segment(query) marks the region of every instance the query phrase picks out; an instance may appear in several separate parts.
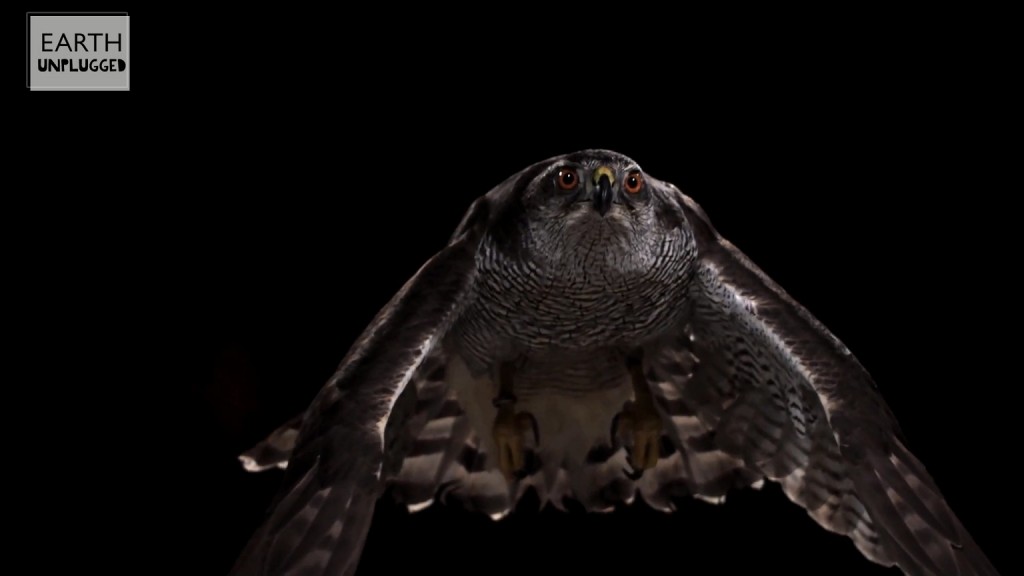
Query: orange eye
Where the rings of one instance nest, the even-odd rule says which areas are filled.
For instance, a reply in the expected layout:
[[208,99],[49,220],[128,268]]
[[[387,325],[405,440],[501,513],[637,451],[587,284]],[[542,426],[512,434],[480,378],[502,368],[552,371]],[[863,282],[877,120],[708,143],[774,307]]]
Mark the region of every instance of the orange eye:
[[557,180],[559,187],[564,190],[573,190],[579,185],[579,178],[576,170],[569,168],[561,168],[558,173]]
[[642,174],[638,171],[633,171],[628,174],[624,180],[624,189],[631,194],[636,194],[640,192],[643,184]]

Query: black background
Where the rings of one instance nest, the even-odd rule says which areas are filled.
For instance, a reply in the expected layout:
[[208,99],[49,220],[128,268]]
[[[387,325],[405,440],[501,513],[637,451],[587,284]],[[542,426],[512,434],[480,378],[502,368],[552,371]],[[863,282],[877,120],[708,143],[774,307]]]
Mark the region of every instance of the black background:
[[[376,311],[446,240],[473,199],[525,165],[552,155],[588,147],[612,148],[635,158],[649,173],[677,184],[700,203],[720,230],[847,344],[878,382],[910,442],[962,520],[1002,573],[1011,573],[1009,522],[1016,517],[1013,459],[1017,343],[1016,220],[1011,199],[1021,188],[1010,172],[1010,128],[999,35],[960,21],[973,35],[922,19],[869,18],[847,31],[832,26],[779,28],[730,18],[712,28],[695,19],[613,14],[592,24],[558,14],[514,20],[461,13],[362,15],[306,9],[236,14],[184,9],[146,10],[104,5],[103,10],[128,9],[132,18],[132,92],[29,94],[14,73],[22,114],[10,123],[24,143],[22,165],[45,184],[15,198],[8,227],[18,239],[10,258],[29,306],[28,344],[37,373],[52,374],[70,349],[89,357],[89,371],[73,372],[68,397],[43,428],[87,437],[70,451],[42,432],[35,435],[25,469],[60,462],[47,479],[70,504],[60,514],[80,541],[98,535],[82,563],[194,574],[225,574],[275,493],[280,474],[246,475],[234,457],[309,402]],[[691,501],[670,517],[637,506],[603,516],[521,513],[500,522],[435,507],[411,517],[383,500],[366,544],[362,575],[407,568],[469,574],[559,570],[610,573],[678,565],[686,573],[883,574],[844,538],[828,534],[773,487],[735,493],[723,507]],[[69,145],[118,177],[42,159]],[[24,10],[65,8],[33,5],[13,15],[12,67],[23,64]],[[24,536],[54,538],[45,520]],[[104,518],[119,528],[95,531]]]

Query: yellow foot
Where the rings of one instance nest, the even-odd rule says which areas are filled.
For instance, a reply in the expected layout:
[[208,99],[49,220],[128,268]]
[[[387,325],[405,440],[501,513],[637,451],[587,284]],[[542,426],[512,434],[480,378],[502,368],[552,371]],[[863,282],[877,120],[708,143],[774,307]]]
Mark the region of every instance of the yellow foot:
[[[613,446],[625,445],[627,449],[627,461],[633,470],[625,471],[628,477],[635,480],[641,476],[645,470],[652,468],[657,464],[659,456],[661,429],[661,421],[654,407],[648,403],[637,403],[630,401],[625,404],[622,411],[613,418],[611,431]],[[631,443],[632,449],[628,449]]]
[[539,434],[536,420],[533,415],[527,412],[516,413],[512,404],[507,404],[499,407],[493,428],[493,434],[498,454],[499,467],[508,479],[524,477],[525,455],[524,436],[529,432],[533,433],[535,445],[539,445]]

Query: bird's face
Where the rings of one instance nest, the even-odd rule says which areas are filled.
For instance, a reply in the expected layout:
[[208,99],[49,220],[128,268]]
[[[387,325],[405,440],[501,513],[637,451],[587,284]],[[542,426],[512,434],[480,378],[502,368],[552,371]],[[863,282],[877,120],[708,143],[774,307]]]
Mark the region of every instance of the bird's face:
[[551,159],[538,171],[524,191],[522,201],[530,222],[531,236],[537,247],[549,255],[576,258],[582,250],[591,258],[609,257],[620,262],[646,260],[660,250],[665,238],[677,226],[665,219],[668,205],[634,160],[615,152],[600,150],[587,150]]
[[546,164],[546,169],[536,176],[524,195],[524,204],[538,215],[565,219],[567,225],[596,226],[628,226],[639,222],[650,209],[651,195],[640,167],[628,157],[609,151],[584,151],[553,159]]

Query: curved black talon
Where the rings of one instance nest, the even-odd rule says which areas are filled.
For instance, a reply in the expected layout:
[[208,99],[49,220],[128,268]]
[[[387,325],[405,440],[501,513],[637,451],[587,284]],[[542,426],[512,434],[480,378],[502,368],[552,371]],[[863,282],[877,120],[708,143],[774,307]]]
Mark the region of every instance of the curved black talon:
[[634,469],[631,471],[625,468],[621,469],[626,477],[633,481],[639,480],[644,474],[644,469],[637,469],[637,468],[627,456],[627,463]]

